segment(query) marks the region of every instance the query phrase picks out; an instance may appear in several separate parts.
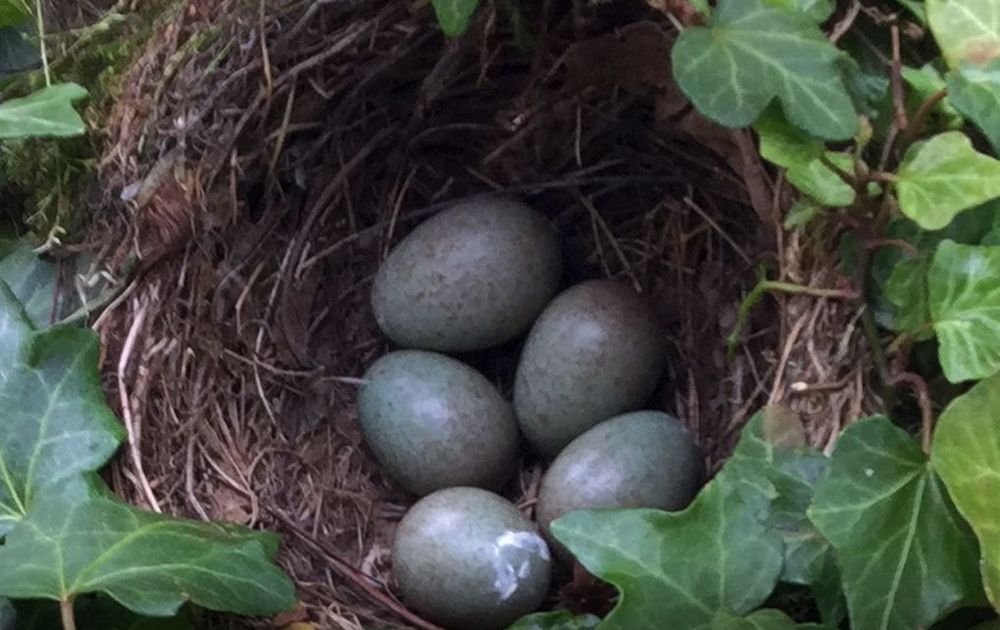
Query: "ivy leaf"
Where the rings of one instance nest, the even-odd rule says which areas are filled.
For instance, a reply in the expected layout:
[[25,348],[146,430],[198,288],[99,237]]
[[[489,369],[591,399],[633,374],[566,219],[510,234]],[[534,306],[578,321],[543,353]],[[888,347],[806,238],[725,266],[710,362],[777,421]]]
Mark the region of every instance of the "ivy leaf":
[[832,14],[835,8],[833,0],[765,0],[768,5],[775,7],[794,11],[798,11],[806,15],[816,22],[821,23],[827,20]]
[[815,483],[828,472],[829,459],[816,449],[807,446],[805,430],[799,418],[791,411],[778,407],[766,407],[752,417],[744,429],[740,441],[727,464],[728,478],[736,479],[740,486],[750,486],[771,502],[765,512],[764,524],[780,534],[785,542],[785,561],[781,579],[788,582],[806,585],[812,584],[819,578],[830,547],[809,520],[806,512],[812,500]]
[[[189,611],[185,609],[177,616],[156,618],[139,616],[106,597],[85,597],[76,601],[74,607],[78,630],[196,630]],[[43,600],[23,600],[16,603],[18,630],[50,630],[61,627],[61,623],[59,607],[56,603]]]
[[907,9],[911,14],[921,25],[925,25],[927,21],[926,11],[922,0],[896,0],[897,3]]
[[26,97],[9,100],[0,104],[0,139],[17,139],[31,137],[67,137],[81,135],[87,130],[81,117],[73,107],[73,103],[86,97],[88,91],[74,83],[63,83],[44,88]]
[[432,0],[436,16],[443,32],[450,37],[460,36],[467,28],[479,5],[479,0]]
[[[802,167],[788,168],[787,175],[788,181],[799,190],[825,206],[832,207],[850,206],[855,200],[856,196],[855,190],[821,160],[817,159]],[[847,173],[853,172],[853,159],[849,154],[834,152],[826,152],[825,156],[828,161]]]
[[757,608],[772,592],[784,567],[782,535],[763,524],[777,491],[767,471],[761,471],[752,462],[772,448],[758,443],[766,437],[772,441],[781,439],[782,432],[763,426],[764,416],[759,414],[741,439],[753,442],[742,459],[725,467],[684,512],[672,513],[649,509],[580,511],[568,514],[553,523],[552,532],[591,573],[616,586],[622,594],[617,605],[598,627],[605,629],[658,630],[666,618],[674,625],[692,630],[714,629],[718,613],[726,612],[739,617]]
[[0,535],[21,519],[42,489],[74,477],[80,473],[99,469],[115,451],[124,435],[123,429],[106,404],[98,373],[98,343],[96,335],[88,330],[60,327],[41,332],[34,331],[23,309],[4,282],[0,281],[0,400],[4,429],[0,434]]
[[601,620],[594,615],[584,614],[578,615],[565,610],[536,613],[523,617],[506,630],[591,630],[596,629]]
[[957,605],[980,603],[983,595],[977,568],[978,551],[975,539],[954,508],[940,479],[929,465],[927,457],[911,437],[882,416],[854,422],[839,438],[829,476],[819,483],[809,515],[814,523],[835,548],[842,574],[852,627],[867,630],[908,630],[928,626]]
[[915,145],[908,150],[896,178],[900,207],[903,213],[928,231],[944,228],[960,212],[1000,197],[1000,161],[976,151],[965,134],[955,131],[940,134]]
[[801,13],[772,7],[759,0],[720,0],[707,27],[689,27],[680,36],[672,51],[672,62],[676,81],[700,112],[724,125],[735,127],[748,126],[776,98],[791,122],[814,135],[829,140],[841,140],[851,138],[858,129],[857,117],[836,64],[840,54],[826,38],[812,19]]
[[38,43],[34,33],[30,33],[22,26],[1,26],[0,31],[0,79],[32,69],[40,63],[40,53]]
[[32,13],[29,5],[23,0],[0,0],[0,27],[16,25],[32,17]]
[[53,311],[53,303],[57,286],[56,280],[58,269],[56,265],[40,258],[31,247],[21,241],[8,241],[0,240],[0,279],[6,283],[25,310],[32,325],[38,329],[49,325]]
[[782,611],[773,609],[765,609],[757,611],[746,617],[735,617],[726,613],[722,613],[718,616],[714,630],[781,630],[814,629],[820,630],[826,627],[816,624],[797,624]]
[[205,608],[249,615],[273,614],[292,608],[296,601],[293,585],[271,561],[279,549],[277,536],[237,528],[174,519],[136,509],[111,496],[99,479],[81,477],[48,489],[37,498],[26,518],[8,534],[0,552],[0,595],[17,599],[50,599],[70,602],[83,593],[105,593],[136,613],[151,616],[172,616],[187,600]]
[[1000,3],[995,0],[927,0],[926,7],[928,22],[938,45],[950,67],[959,67],[963,61],[983,62],[1000,56]]
[[943,372],[949,381],[955,383],[988,377],[1000,371],[1000,247],[970,246],[947,240],[940,244],[931,264],[928,277],[929,304],[933,326],[939,341],[939,356]]
[[948,84],[949,94],[948,100],[983,132],[992,144],[994,151],[1000,152],[1000,59],[994,59],[983,65],[974,65],[965,63],[949,74]]
[[945,483],[958,510],[971,525],[978,537],[983,556],[981,566],[986,592],[995,608],[1000,609],[1000,513],[996,501],[1000,491],[1000,374],[978,384],[963,395],[952,401],[941,415],[935,432],[931,460],[934,467]]
[[821,160],[823,156],[847,172],[853,171],[853,161],[849,155],[826,151],[823,143],[811,137],[789,123],[775,107],[769,107],[753,126],[760,139],[760,153],[766,160],[787,169],[787,178],[790,183],[811,199],[824,206],[834,207],[850,205],[855,200],[855,191]]

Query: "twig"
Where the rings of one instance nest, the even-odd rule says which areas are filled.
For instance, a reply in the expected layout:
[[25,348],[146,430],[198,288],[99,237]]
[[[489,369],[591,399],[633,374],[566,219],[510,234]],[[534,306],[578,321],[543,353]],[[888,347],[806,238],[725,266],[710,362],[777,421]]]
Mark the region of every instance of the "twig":
[[835,25],[828,38],[831,43],[835,44],[850,30],[861,11],[862,6],[859,0],[855,0],[846,15]]
[[39,43],[40,54],[42,62],[45,81],[47,87],[51,87],[51,73],[49,65],[47,50],[45,43],[45,29],[43,12],[41,0],[35,0],[36,10],[35,9]]
[[861,297],[862,292],[855,290],[825,289],[768,280],[763,277],[756,286],[744,299],[739,306],[737,314],[737,322],[732,331],[726,338],[727,353],[731,358],[739,341],[741,333],[752,309],[768,292],[775,291],[784,293],[810,295],[815,297],[853,300]]
[[900,39],[899,28],[897,23],[893,22],[890,28],[891,32],[892,46],[892,58],[890,68],[890,76],[896,124],[898,129],[905,132],[908,126],[902,78],[902,69]]
[[139,440],[138,426],[135,422],[132,414],[127,385],[125,379],[127,370],[133,350],[144,323],[147,311],[146,306],[140,306],[126,338],[117,367],[117,376],[119,395],[123,418],[128,435],[130,457],[134,467],[138,485],[152,509],[159,514],[162,510],[143,469]]
[[934,424],[934,416],[931,399],[926,381],[920,376],[911,372],[904,372],[895,376],[892,381],[893,386],[907,385],[911,388],[916,396],[921,412],[922,421],[921,438],[922,447],[925,453],[930,454]]
[[928,97],[919,107],[915,113],[912,122],[909,127],[905,129],[900,139],[899,152],[902,153],[915,141],[926,125],[926,122],[936,106],[946,97],[948,93],[946,89],[942,89]]
[[411,625],[421,630],[444,630],[425,620],[414,613],[393,597],[374,585],[369,577],[339,557],[325,545],[295,523],[285,514],[273,508],[268,509],[299,539],[308,547],[325,558],[330,564],[333,570],[356,587]]

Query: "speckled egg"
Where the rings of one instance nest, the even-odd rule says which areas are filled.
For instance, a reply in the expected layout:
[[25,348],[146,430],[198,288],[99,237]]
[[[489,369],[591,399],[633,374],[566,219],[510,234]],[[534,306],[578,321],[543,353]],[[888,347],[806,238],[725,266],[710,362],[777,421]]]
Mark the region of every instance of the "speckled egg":
[[399,351],[387,354],[375,362],[365,375],[358,402],[360,426],[366,441],[385,471],[405,488],[419,495],[443,488],[462,485],[497,489],[508,479],[513,471],[518,449],[518,430],[511,406],[488,380],[467,365],[444,355],[423,351]]
[[562,271],[560,246],[553,226],[543,217],[522,203],[490,196],[481,196],[464,200],[424,222],[394,248],[376,274],[372,291],[372,304],[376,321],[386,335],[400,346],[449,352],[462,352],[482,349],[508,341],[527,330],[557,290]]
[[638,411],[618,416],[600,423],[571,442],[553,462],[541,481],[537,507],[538,521],[546,535],[552,521],[574,510],[605,508],[653,508],[667,510],[681,510],[692,500],[703,482],[705,471],[702,455],[691,433],[676,419],[665,413],[654,411]]
[[665,337],[650,306],[640,295],[624,284],[608,280],[595,280],[579,284],[558,295],[543,312],[529,334],[517,370],[514,392],[514,406],[522,432],[534,448],[543,455],[554,456],[573,439],[602,420],[642,406],[653,392],[665,367]]
[[458,630],[497,630],[505,628],[521,616],[536,610],[547,594],[551,570],[549,549],[533,524],[509,502],[492,493],[474,488],[450,488],[433,493],[416,503],[403,518],[396,532],[392,553],[394,577],[405,602],[428,619],[447,628]]

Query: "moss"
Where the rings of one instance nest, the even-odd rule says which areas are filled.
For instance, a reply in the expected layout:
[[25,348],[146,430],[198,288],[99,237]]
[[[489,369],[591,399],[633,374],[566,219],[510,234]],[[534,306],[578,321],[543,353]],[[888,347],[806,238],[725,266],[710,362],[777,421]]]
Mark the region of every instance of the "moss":
[[[86,137],[63,139],[31,139],[0,144],[0,186],[19,200],[21,219],[36,237],[49,241],[53,238],[75,240],[87,220],[88,195],[96,181],[96,169],[103,139],[99,132],[92,131]],[[81,104],[81,113],[92,130],[101,130],[120,90],[122,75],[143,51],[155,29],[169,9],[177,5],[176,0],[143,2],[139,12],[126,15],[111,13],[94,25],[74,32],[57,35],[50,49],[53,58],[52,73],[54,80],[75,82],[86,88],[91,96]],[[9,85],[4,91],[4,99],[29,93],[45,85],[42,72],[34,72]]]

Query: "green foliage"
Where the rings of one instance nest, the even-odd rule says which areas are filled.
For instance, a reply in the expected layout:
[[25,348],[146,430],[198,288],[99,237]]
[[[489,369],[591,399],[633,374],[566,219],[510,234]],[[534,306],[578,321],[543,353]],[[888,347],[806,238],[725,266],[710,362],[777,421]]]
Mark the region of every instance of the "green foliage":
[[32,11],[31,7],[26,0],[0,0],[0,26],[13,26],[21,23],[32,17]]
[[995,0],[927,0],[926,5],[928,21],[936,41],[949,65],[954,68],[960,66],[965,61],[981,61],[1000,56],[1000,4]]
[[954,105],[955,109],[977,125],[990,141],[995,152],[1000,149],[1000,59],[995,59],[983,65],[964,63],[956,70],[950,73],[948,81],[949,101]]
[[85,593],[103,592],[133,611],[148,616],[172,616],[187,600],[203,607],[252,615],[271,614],[291,608],[295,602],[293,586],[270,561],[277,552],[278,542],[275,536],[210,524],[177,520],[137,510],[112,497],[97,479],[76,477],[64,484],[51,486],[34,498],[21,526],[8,533],[5,545],[0,550],[0,591],[7,597],[21,599],[44,598],[68,602]]
[[968,137],[960,132],[954,131],[940,134],[913,146],[904,159],[896,176],[900,207],[903,213],[926,230],[936,230],[946,227],[958,213],[996,198],[1000,196],[1000,161],[976,151]]
[[73,107],[73,103],[86,97],[87,91],[74,83],[66,83],[44,88],[24,98],[13,99],[0,104],[0,139],[17,139],[31,137],[66,137],[84,134],[86,128],[82,119]]
[[825,555],[825,550],[804,516],[815,479],[822,475],[826,464],[820,454],[804,445],[804,430],[795,417],[774,408],[757,414],[746,427],[735,455],[683,513],[670,513],[654,510],[586,511],[572,513],[553,523],[553,532],[589,571],[618,587],[622,594],[617,606],[597,627],[636,630],[660,628],[664,618],[683,628],[794,628],[777,612],[751,614],[765,601],[783,574],[807,583],[814,575],[814,562],[802,559]]
[[952,402],[941,415],[934,438],[932,465],[944,481],[958,510],[971,525],[979,539],[982,560],[980,564],[987,594],[994,606],[1000,609],[1000,513],[996,500],[1000,495],[1000,431],[998,425],[1000,406],[1000,374],[978,384],[965,394]]
[[776,98],[791,122],[818,137],[833,140],[850,138],[858,128],[857,118],[836,63],[839,54],[810,17],[799,12],[773,7],[760,0],[721,0],[713,12],[708,27],[688,27],[679,37],[672,54],[674,73],[678,84],[703,114],[727,126],[748,126]]
[[[6,283],[0,281],[0,401],[4,410],[4,431],[0,437],[0,532],[6,539],[0,550],[0,596],[73,602],[80,594],[103,592],[135,612],[159,616],[173,615],[187,600],[209,608],[252,614],[276,613],[291,607],[295,601],[292,584],[271,562],[277,550],[277,538],[237,528],[177,520],[137,510],[115,499],[93,473],[108,461],[125,434],[107,405],[97,371],[98,345],[96,334],[86,330],[59,326],[38,331]],[[33,285],[24,279],[33,272],[28,265],[17,284],[31,294]]]
[[978,550],[974,537],[954,509],[939,477],[928,465],[927,457],[913,439],[884,418],[873,418],[853,423],[840,437],[832,459],[830,475],[819,484],[809,516],[836,551],[853,627],[868,630],[909,630],[930,625],[954,606],[979,603],[982,590],[977,573]]
[[431,0],[437,18],[443,32],[450,37],[458,36],[466,30],[479,5],[479,0]]
[[566,610],[532,614],[522,618],[506,630],[592,630],[598,626],[600,619],[593,615],[575,615]]
[[1000,276],[1000,247],[968,246],[944,240],[939,246],[928,272],[928,298],[931,317],[940,345],[940,359],[944,373],[952,383],[988,377],[1000,371]]

